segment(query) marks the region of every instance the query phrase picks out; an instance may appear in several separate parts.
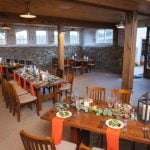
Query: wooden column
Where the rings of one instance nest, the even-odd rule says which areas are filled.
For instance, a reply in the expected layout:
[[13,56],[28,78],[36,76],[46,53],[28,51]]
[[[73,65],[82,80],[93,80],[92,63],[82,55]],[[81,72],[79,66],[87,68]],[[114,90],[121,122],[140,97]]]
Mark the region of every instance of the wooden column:
[[58,68],[62,70],[64,70],[64,32],[62,32],[63,30],[63,28],[59,26],[58,29]]
[[135,58],[136,44],[136,40],[137,24],[137,13],[135,12],[129,12],[127,13],[126,14],[126,19],[125,36],[124,47],[123,64],[122,81],[122,88],[127,89],[132,89],[133,87],[133,80],[134,70]]

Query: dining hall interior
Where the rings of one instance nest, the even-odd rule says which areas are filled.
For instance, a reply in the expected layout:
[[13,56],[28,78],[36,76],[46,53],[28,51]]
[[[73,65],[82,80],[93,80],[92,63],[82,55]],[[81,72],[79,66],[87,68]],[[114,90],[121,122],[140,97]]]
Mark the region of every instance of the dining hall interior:
[[150,0],[132,0],[130,1],[118,0],[27,0],[6,0],[0,2],[0,150],[131,150],[150,150],[150,8]]

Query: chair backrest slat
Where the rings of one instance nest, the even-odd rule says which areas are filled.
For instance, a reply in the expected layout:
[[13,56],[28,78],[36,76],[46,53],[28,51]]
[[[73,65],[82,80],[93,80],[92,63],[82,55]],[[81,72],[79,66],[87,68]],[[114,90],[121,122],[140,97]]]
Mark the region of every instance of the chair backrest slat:
[[34,136],[29,134],[22,130],[20,133],[21,138],[24,146],[25,150],[56,150],[53,140],[51,138],[41,137]]
[[112,93],[111,91],[112,95],[112,96],[117,102],[117,100],[121,100],[122,103],[126,103],[129,104],[130,103],[130,99],[132,92],[132,90],[128,89],[112,89]]
[[105,88],[99,87],[87,87],[87,96],[92,99],[93,99],[95,103],[99,103],[101,101],[105,101]]

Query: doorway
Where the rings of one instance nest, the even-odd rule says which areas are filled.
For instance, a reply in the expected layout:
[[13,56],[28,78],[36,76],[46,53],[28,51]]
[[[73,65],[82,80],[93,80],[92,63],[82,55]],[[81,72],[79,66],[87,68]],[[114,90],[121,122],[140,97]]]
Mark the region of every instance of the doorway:
[[145,48],[146,40],[146,36],[147,28],[145,27],[141,27],[137,28],[137,33],[136,46],[135,61],[134,73],[134,77],[135,79],[137,78],[141,78],[143,77],[144,69],[144,56]]

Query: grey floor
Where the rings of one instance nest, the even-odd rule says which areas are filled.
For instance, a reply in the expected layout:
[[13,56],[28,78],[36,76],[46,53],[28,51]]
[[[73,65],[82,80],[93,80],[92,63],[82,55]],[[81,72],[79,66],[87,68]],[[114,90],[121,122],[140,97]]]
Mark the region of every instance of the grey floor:
[[[32,134],[42,136],[49,136],[50,134],[50,123],[46,121],[41,120],[36,114],[35,107],[32,112],[28,107],[24,107],[22,111],[21,118],[21,122],[18,123],[17,120],[16,115],[14,118],[11,113],[10,115],[8,108],[7,110],[1,94],[1,88],[0,91],[0,150],[23,150],[23,146],[19,136],[19,131],[23,129],[31,133]],[[109,95],[112,88],[120,88],[121,82],[121,77],[120,75],[112,74],[104,72],[103,73],[97,72],[93,72],[95,73],[91,73],[80,75],[78,75],[75,79],[73,89],[74,93],[78,94],[80,96],[85,96],[86,94],[85,90],[86,86],[91,86],[89,85],[97,86],[101,86],[106,88],[107,90],[107,95]],[[137,101],[137,100],[139,96],[147,91],[150,91],[150,80],[146,79],[138,79],[134,80],[134,89],[133,100],[136,105]],[[48,110],[52,105],[52,101],[44,101],[43,104],[43,110],[39,113],[41,114]],[[121,141],[121,144],[120,149],[122,150],[126,150],[130,149],[130,143],[125,141]],[[64,134],[63,136],[65,140],[69,140],[69,128],[65,128],[64,130]],[[146,150],[146,145],[140,144],[136,144],[136,150]],[[97,135],[93,134],[92,133],[91,139],[91,143],[92,145],[96,145],[96,143]],[[70,150],[67,147],[66,145],[66,150]]]

